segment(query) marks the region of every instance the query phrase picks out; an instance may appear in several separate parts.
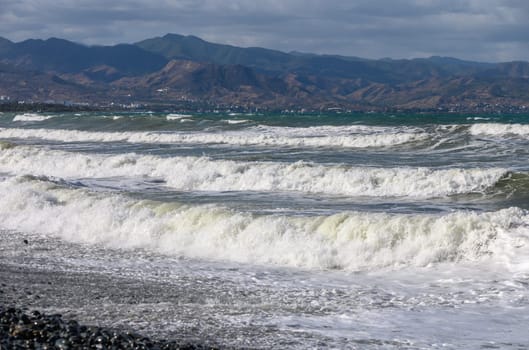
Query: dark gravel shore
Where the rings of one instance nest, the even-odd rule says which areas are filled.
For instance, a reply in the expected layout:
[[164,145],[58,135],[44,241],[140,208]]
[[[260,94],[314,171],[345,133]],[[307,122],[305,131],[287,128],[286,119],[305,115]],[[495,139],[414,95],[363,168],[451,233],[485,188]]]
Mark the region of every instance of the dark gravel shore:
[[212,349],[214,347],[195,344],[180,344],[175,341],[156,341],[131,332],[122,332],[106,328],[80,325],[76,320],[65,321],[60,314],[45,315],[37,311],[28,312],[21,309],[0,306],[0,349]]
[[[177,293],[167,293],[168,287],[159,284],[123,279],[116,279],[106,275],[47,271],[26,266],[23,267],[0,263],[0,321],[0,350],[26,348],[75,349],[79,348],[108,349],[203,349],[224,348],[218,346],[212,337],[207,339],[195,329],[184,329],[166,334],[160,328],[160,333],[151,331],[148,335],[141,329],[130,327],[120,316],[120,309],[130,310],[140,303],[146,302],[168,300],[174,301],[179,297]],[[172,317],[178,317],[176,312]]]
[[[217,345],[212,338],[206,339],[197,331],[190,329],[170,334],[155,334],[151,331],[149,335],[121,323],[111,326],[113,318],[119,318],[117,311],[112,309],[109,302],[112,298],[123,308],[133,308],[142,292],[151,297],[166,300],[172,299],[163,291],[169,288],[153,283],[142,283],[138,281],[118,280],[105,275],[76,273],[68,273],[57,271],[51,272],[26,266],[13,266],[5,261],[0,261],[0,318],[0,350],[9,349],[215,349],[228,347]],[[173,300],[179,295],[171,293]],[[164,340],[164,335],[172,340]]]
[[[0,308],[14,308],[19,322],[22,315],[16,310],[23,310],[28,318],[35,317],[34,310],[46,315],[44,320],[66,325],[73,320],[98,334],[104,331],[110,338],[119,335],[141,334],[136,339],[147,339],[156,348],[168,343],[169,348],[275,349],[306,348],[325,348],[329,341],[325,336],[279,325],[271,321],[290,313],[319,313],[322,300],[315,302],[320,296],[303,287],[283,289],[270,286],[279,280],[303,280],[308,276],[299,272],[294,277],[288,272],[274,273],[272,281],[267,271],[245,270],[242,266],[221,264],[217,266],[197,261],[147,254],[142,251],[113,250],[94,246],[74,244],[51,238],[0,231]],[[4,339],[10,334],[11,320],[0,338]],[[53,315],[62,314],[60,321]],[[7,345],[1,344],[0,350]]]

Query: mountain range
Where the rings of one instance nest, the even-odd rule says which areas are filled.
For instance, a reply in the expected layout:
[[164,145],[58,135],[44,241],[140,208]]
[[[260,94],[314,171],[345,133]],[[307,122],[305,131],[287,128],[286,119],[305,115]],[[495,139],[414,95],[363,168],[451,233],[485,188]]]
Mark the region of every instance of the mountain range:
[[8,96],[13,100],[50,101],[72,101],[93,104],[138,104],[176,106],[184,104],[234,106],[269,109],[302,108],[316,110],[326,109],[371,110],[393,109],[412,110],[524,110],[529,104],[529,62],[482,63],[443,57],[408,59],[367,59],[334,55],[323,55],[295,52],[284,52],[262,48],[247,48],[211,43],[194,36],[167,35],[134,43],[111,46],[88,46],[57,38],[42,40],[31,39],[16,43],[0,37],[0,95]]

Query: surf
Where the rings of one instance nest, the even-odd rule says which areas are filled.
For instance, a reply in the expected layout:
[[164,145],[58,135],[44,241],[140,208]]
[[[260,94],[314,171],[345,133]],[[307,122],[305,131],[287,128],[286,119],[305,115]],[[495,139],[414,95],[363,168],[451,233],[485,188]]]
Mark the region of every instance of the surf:
[[137,200],[120,194],[104,193],[70,188],[60,181],[26,176],[5,179],[0,182],[0,228],[49,235],[74,242],[126,249],[145,249],[169,255],[257,264],[286,266],[307,269],[334,269],[350,271],[426,266],[432,264],[491,260],[513,268],[524,266],[529,240],[528,214],[524,209],[512,208],[491,212],[458,211],[442,215],[422,214],[394,214],[359,212],[344,212],[327,216],[257,215],[217,205],[191,205],[175,202],[162,202],[147,200]]
[[17,114],[13,119],[13,121],[18,122],[39,122],[54,118],[54,116],[50,115],[44,115],[32,113],[25,113],[23,114]]
[[400,167],[392,168],[347,166],[339,164],[323,164],[299,161],[294,163],[222,160],[218,160],[207,157],[163,157],[131,153],[114,155],[60,151],[48,149],[44,147],[20,146],[7,145],[0,150],[0,171],[17,175],[44,175],[65,178],[106,177],[125,177],[148,178],[161,181],[171,188],[183,191],[230,191],[295,192],[344,196],[433,198],[465,194],[488,194],[496,187],[505,190],[510,188],[505,183],[512,173],[506,168],[456,168],[438,169],[423,167]]
[[135,132],[131,131],[117,132],[100,132],[58,129],[33,129],[11,128],[0,128],[0,138],[34,138],[64,142],[114,142],[141,143],[176,144],[215,144],[267,146],[300,147],[334,147],[357,148],[384,147],[399,145],[426,139],[428,134],[415,132],[360,134],[329,136],[294,136],[271,134],[256,131],[252,132],[245,130],[241,132],[233,131],[203,133],[205,132],[175,132],[171,133],[155,132]]

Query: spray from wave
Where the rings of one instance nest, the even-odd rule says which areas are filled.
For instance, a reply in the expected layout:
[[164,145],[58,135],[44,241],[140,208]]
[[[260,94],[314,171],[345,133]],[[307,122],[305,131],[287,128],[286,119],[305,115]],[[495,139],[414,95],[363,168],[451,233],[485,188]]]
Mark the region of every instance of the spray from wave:
[[436,263],[490,259],[512,266],[523,264],[529,245],[528,212],[516,208],[504,209],[496,212],[480,213],[463,211],[442,215],[410,214],[394,214],[346,212],[330,216],[300,217],[273,215],[255,215],[212,205],[193,206],[176,203],[164,203],[152,201],[137,201],[121,195],[90,192],[70,189],[44,179],[28,177],[6,179],[0,183],[0,227],[5,229],[44,233],[75,242],[98,244],[116,248],[141,248],[178,256],[227,260],[250,263],[269,264],[315,269],[369,270],[388,267],[421,266]]
[[166,120],[170,121],[186,119],[194,117],[193,116],[189,114],[181,114],[171,113],[166,116]]
[[525,136],[529,135],[529,125],[517,124],[510,124],[488,123],[480,123],[474,124],[470,127],[470,133],[473,135],[506,136],[511,135],[521,136]]
[[274,162],[247,162],[224,160],[214,160],[207,157],[159,157],[134,154],[110,155],[76,153],[24,146],[7,147],[0,152],[0,171],[20,175],[26,174],[55,176],[65,178],[106,177],[133,177],[159,179],[163,181],[169,186],[179,190],[188,191],[289,191],[345,196],[400,197],[428,198],[471,193],[486,193],[511,174],[505,169],[498,168],[486,169],[472,169],[456,168],[446,169],[414,168],[383,168],[355,167],[336,165],[324,165],[305,162],[288,163]]
[[47,120],[53,118],[54,116],[47,115],[43,115],[31,113],[23,113],[25,114],[20,114],[15,116],[12,121],[25,122],[39,122]]
[[253,132],[246,130],[241,132],[207,133],[202,132],[188,133],[127,132],[94,132],[73,130],[0,128],[0,138],[36,138],[66,142],[118,142],[141,143],[162,143],[169,144],[173,143],[196,144],[219,144],[242,145],[299,147],[341,147],[360,148],[393,146],[427,139],[428,133],[405,132],[362,134],[327,136],[293,136],[264,133],[257,130]]

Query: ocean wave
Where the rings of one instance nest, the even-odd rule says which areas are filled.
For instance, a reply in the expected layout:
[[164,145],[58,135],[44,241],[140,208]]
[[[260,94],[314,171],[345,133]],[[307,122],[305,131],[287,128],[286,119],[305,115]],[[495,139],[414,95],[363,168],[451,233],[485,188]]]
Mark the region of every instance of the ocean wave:
[[275,162],[246,162],[226,160],[214,160],[207,157],[161,157],[135,154],[109,155],[76,153],[24,146],[3,149],[0,153],[0,171],[17,174],[49,175],[68,178],[95,177],[150,177],[163,180],[167,185],[179,190],[190,191],[292,191],[343,196],[409,197],[426,198],[472,193],[483,193],[493,188],[510,173],[507,169],[495,168],[488,169],[474,168],[469,169],[459,168],[442,169],[397,167],[388,168],[355,167],[339,165],[326,165],[304,162],[289,163]]
[[1,141],[0,139],[0,151],[3,150],[9,149],[15,147],[16,145],[12,143],[5,141]]
[[242,145],[302,147],[338,147],[353,148],[384,147],[404,144],[428,139],[428,133],[412,132],[405,132],[344,135],[320,136],[303,136],[270,134],[257,131],[253,132],[249,131],[214,133],[168,133],[146,132],[94,132],[73,130],[49,129],[0,128],[0,138],[36,138],[68,142],[118,142],[141,143],[159,143],[170,144],[174,143],[195,144],[219,144]]
[[178,120],[190,118],[193,116],[189,114],[179,114],[171,113],[166,116],[166,120],[170,121],[174,120]]
[[119,194],[95,193],[80,189],[70,189],[43,178],[19,177],[0,181],[0,228],[5,229],[51,235],[65,240],[125,249],[140,248],[176,256],[287,266],[309,269],[338,269],[351,271],[418,266],[449,262],[492,260],[514,268],[526,268],[529,245],[528,213],[522,209],[512,208],[491,212],[460,211],[442,215],[422,214],[397,214],[345,212],[329,216],[313,217],[251,214],[213,205],[189,205],[151,201],[139,201]]
[[385,134],[408,133],[420,134],[424,132],[424,129],[409,126],[403,127],[376,126],[366,125],[341,125],[337,126],[333,125],[326,125],[302,127],[284,126],[273,126],[260,124],[253,129],[260,133],[279,135],[283,136],[310,137],[337,135],[343,136],[359,134]]
[[229,124],[242,124],[251,122],[250,120],[240,119],[241,120],[227,119],[223,119],[222,122]]
[[511,124],[489,123],[479,123],[477,124],[473,124],[470,128],[470,133],[473,135],[479,135],[502,136],[513,135],[520,136],[524,136],[529,135],[529,125],[523,124]]
[[54,116],[47,115],[43,115],[32,113],[26,113],[22,114],[17,114],[13,119],[13,121],[26,122],[38,122],[47,120],[53,118]]
[[476,120],[474,121],[481,120],[491,120],[491,118],[487,117],[467,117],[466,120]]

